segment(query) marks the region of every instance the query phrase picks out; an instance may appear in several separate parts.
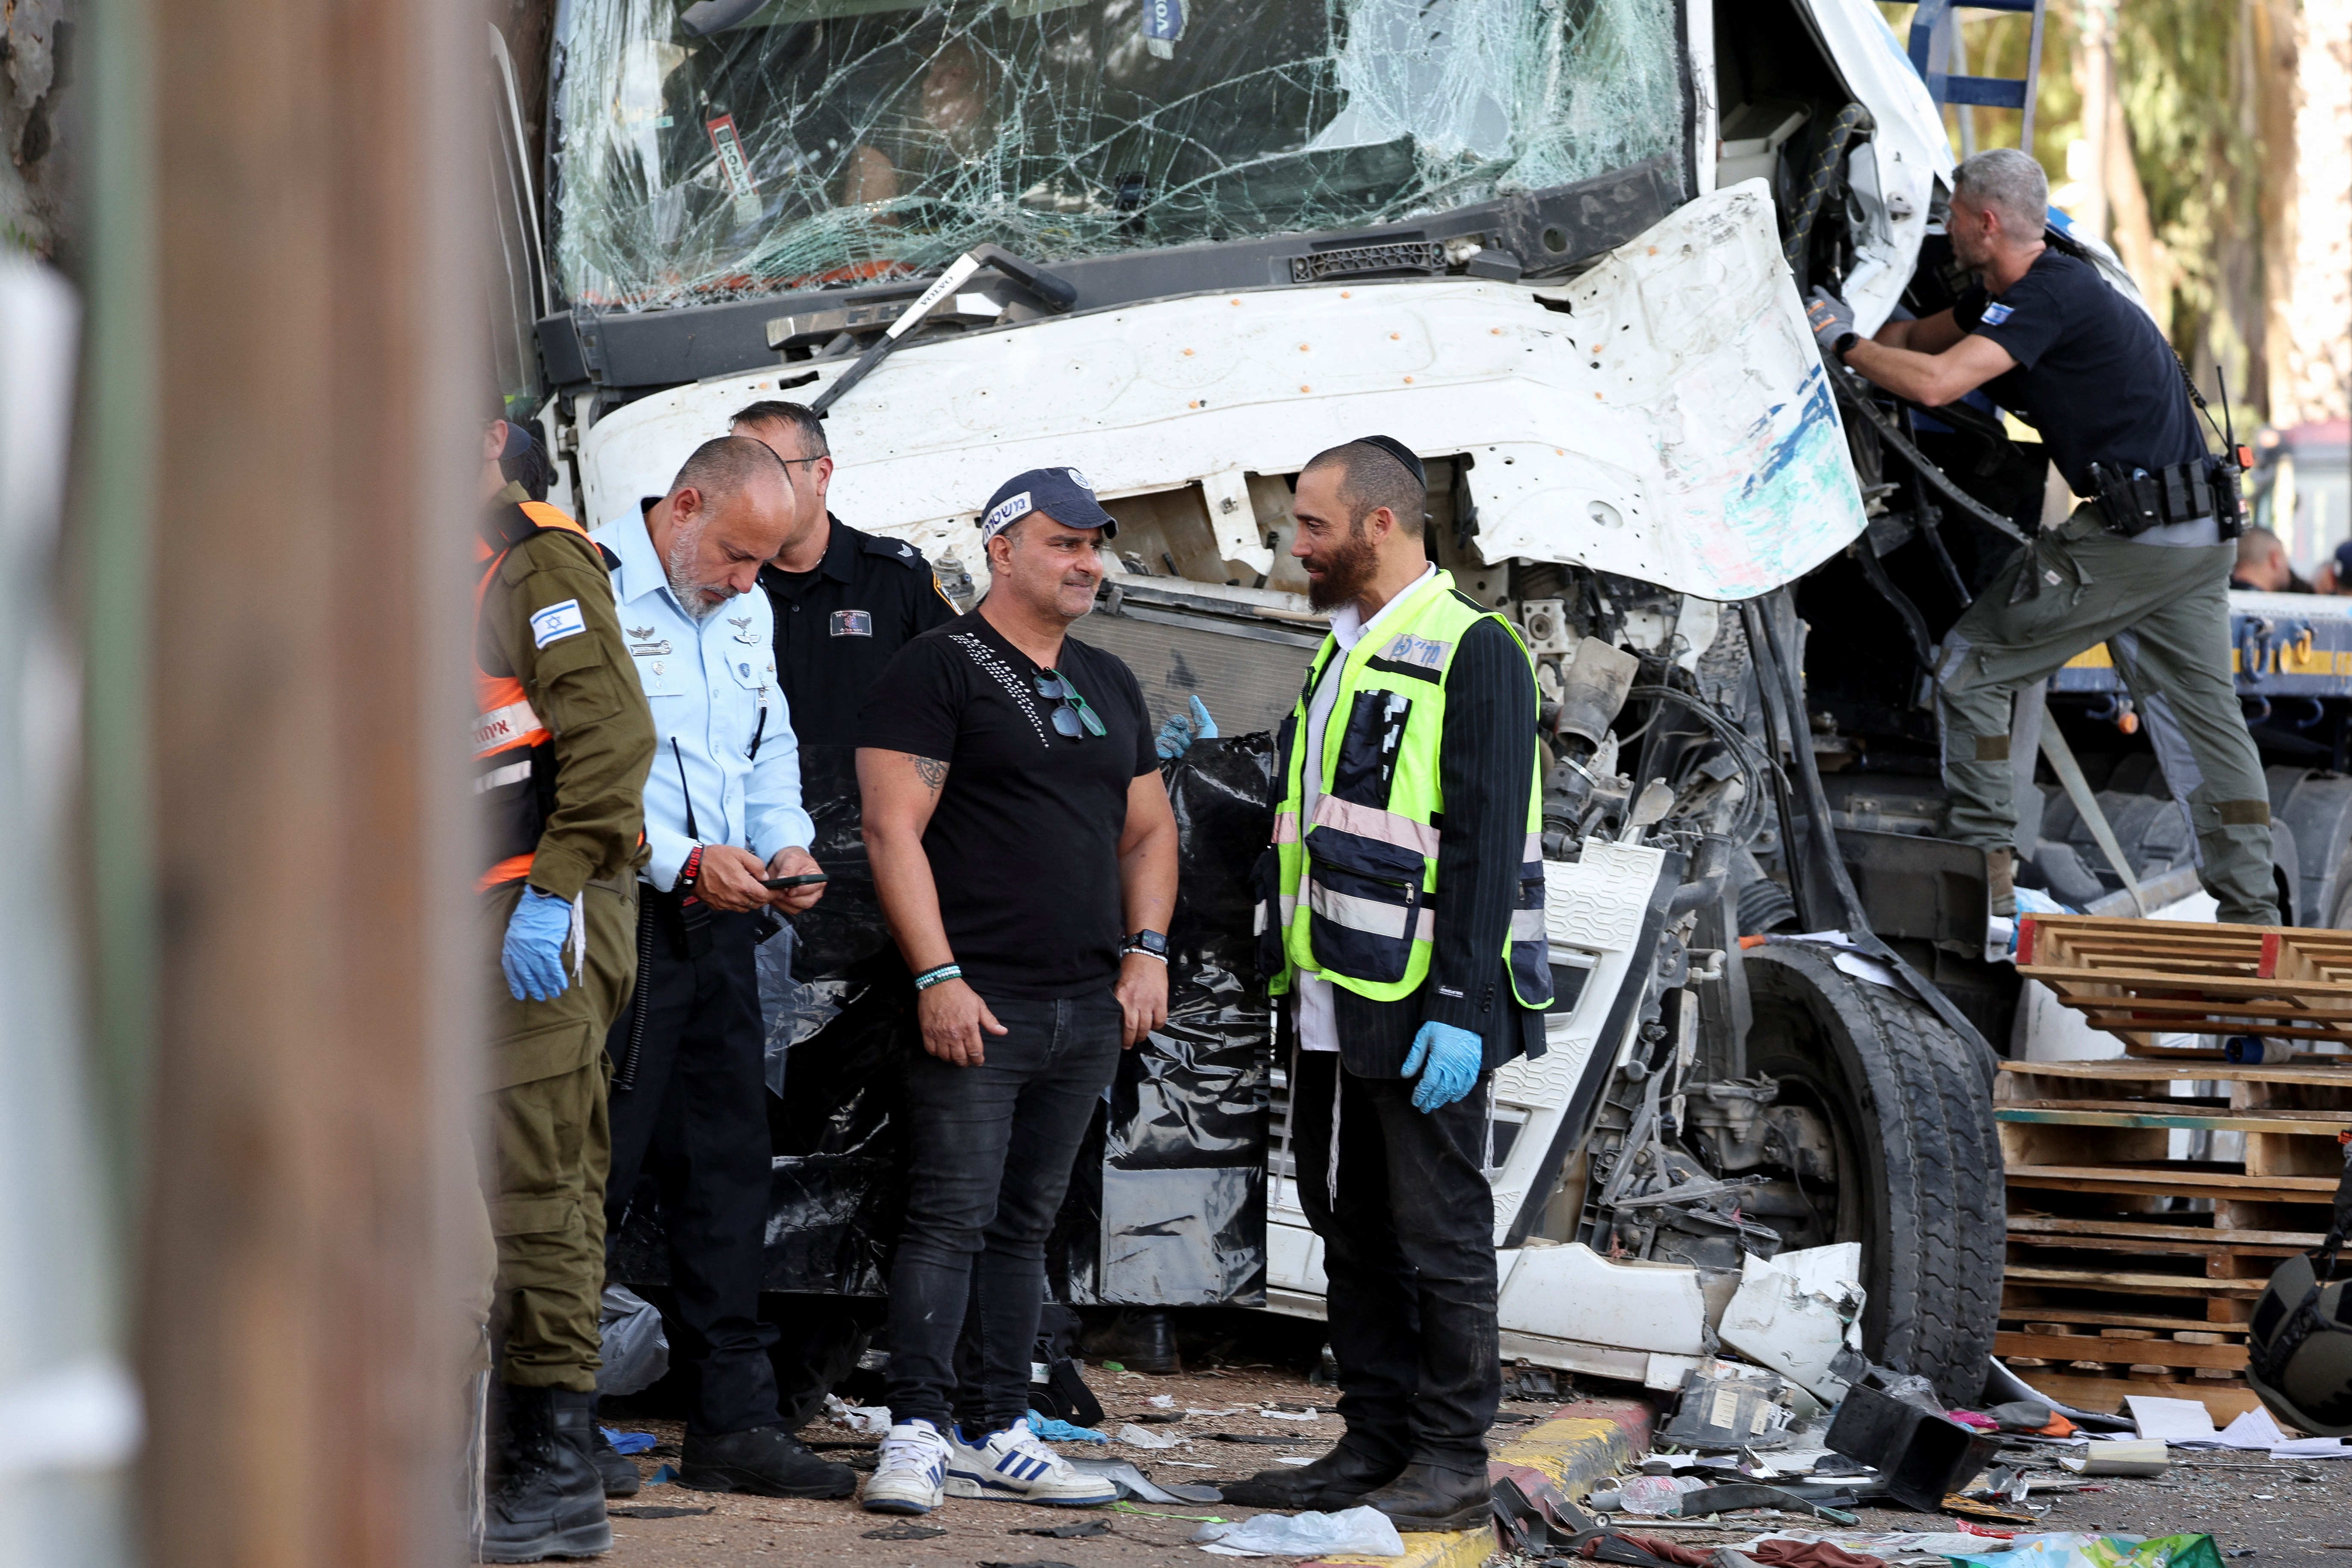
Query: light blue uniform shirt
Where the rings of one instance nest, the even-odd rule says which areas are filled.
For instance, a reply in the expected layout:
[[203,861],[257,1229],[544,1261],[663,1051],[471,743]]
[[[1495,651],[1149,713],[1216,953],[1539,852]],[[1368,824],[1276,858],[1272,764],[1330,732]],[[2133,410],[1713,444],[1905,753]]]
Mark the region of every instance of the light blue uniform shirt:
[[[642,515],[633,512],[607,522],[592,535],[621,561],[612,575],[625,639],[653,716],[658,743],[643,797],[650,859],[644,874],[657,887],[671,890],[695,842],[735,845],[766,862],[782,848],[809,846],[814,826],[803,806],[796,741],[775,671],[772,613],[766,593],[758,590],[730,599],[698,624],[673,595]],[[689,791],[696,833],[688,833]]]

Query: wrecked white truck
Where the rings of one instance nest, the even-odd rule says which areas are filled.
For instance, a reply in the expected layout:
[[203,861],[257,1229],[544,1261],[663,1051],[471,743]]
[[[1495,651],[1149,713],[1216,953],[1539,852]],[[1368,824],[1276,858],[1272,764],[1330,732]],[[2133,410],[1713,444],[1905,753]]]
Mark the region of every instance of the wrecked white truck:
[[[1987,922],[1982,854],[1941,837],[1929,649],[2041,511],[2045,465],[1987,411],[1910,409],[1822,366],[1799,300],[1813,281],[1839,289],[1870,331],[1896,309],[1938,310],[1956,283],[1937,224],[1951,166],[1937,105],[1864,0],[564,0],[555,24],[544,165],[509,157],[507,384],[530,398],[564,471],[557,503],[598,521],[661,489],[682,456],[756,398],[826,399],[841,517],[922,547],[960,603],[983,586],[975,512],[1003,475],[1041,463],[1080,467],[1120,521],[1118,569],[1081,635],[1128,659],[1160,714],[1202,696],[1226,734],[1169,767],[1186,843],[1171,1021],[1110,1092],[1054,1246],[1058,1289],[1071,1303],[1322,1310],[1318,1250],[1287,1188],[1284,1065],[1251,964],[1246,868],[1267,837],[1271,741],[1321,631],[1287,552],[1291,483],[1307,456],[1370,430],[1402,438],[1427,461],[1431,552],[1465,589],[1517,621],[1538,660],[1553,766],[1544,799],[1550,945],[1559,984],[1547,1054],[1498,1075],[1494,1180],[1505,1358],[1673,1388],[1707,1351],[1747,1257],[1858,1242],[1867,1352],[1963,1400],[1979,1393],[1996,1331],[2006,1226],[1990,1076],[2011,1042],[2020,989]],[[805,768],[835,891],[801,927],[797,1002],[780,1031],[770,1287],[781,1294],[879,1295],[897,1200],[890,1102],[909,1008],[864,871],[848,758],[811,749]],[[2053,703],[2108,794],[2062,796],[2027,832],[2025,880],[2082,901],[2122,894],[2092,837],[2129,799],[2132,872],[2176,899],[2191,849],[2144,794],[2146,745],[2088,713],[2097,691]],[[2282,813],[2326,863],[2287,870],[2295,909],[2336,912],[2352,790],[2310,752],[2284,754]],[[645,1205],[615,1241],[620,1277],[660,1284],[659,1215]]]

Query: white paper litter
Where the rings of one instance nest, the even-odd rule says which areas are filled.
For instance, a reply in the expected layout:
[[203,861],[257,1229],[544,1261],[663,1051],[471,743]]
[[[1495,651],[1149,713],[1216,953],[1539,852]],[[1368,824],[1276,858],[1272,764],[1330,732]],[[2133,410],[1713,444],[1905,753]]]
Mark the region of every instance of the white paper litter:
[[1270,1408],[1262,1408],[1254,1413],[1261,1418],[1289,1421],[1311,1422],[1320,1418],[1318,1413],[1311,1409],[1304,1413],[1282,1411]]
[[826,1394],[823,1407],[829,1419],[856,1434],[886,1436],[891,1425],[891,1411],[886,1406],[851,1406],[835,1395]]
[[1233,1523],[1202,1525],[1191,1539],[1205,1552],[1223,1556],[1323,1557],[1338,1552],[1372,1556],[1402,1556],[1405,1548],[1393,1522],[1368,1505],[1338,1512],[1304,1512],[1295,1515],[1262,1514]]
[[1229,1416],[1240,1414],[1242,1407],[1233,1407],[1222,1409],[1212,1409],[1186,1407],[1184,1413],[1187,1416],[1213,1418]]
[[2333,1437],[2306,1437],[2284,1441],[2268,1450],[2272,1458],[2316,1459],[2352,1458],[2352,1446],[2347,1446],[2347,1439]]
[[1174,1406],[1174,1399],[1172,1395],[1163,1394],[1150,1396],[1147,1403],[1158,1409],[1169,1409]]
[[2267,1450],[2289,1440],[2265,1409],[2258,1406],[2242,1414],[2221,1432],[2220,1441],[2223,1447],[2231,1448]]
[[1116,1435],[1119,1442],[1148,1449],[1168,1449],[1189,1445],[1190,1439],[1160,1435],[1132,1422],[1122,1426]]
[[1284,1455],[1276,1457],[1276,1462],[1280,1465],[1297,1467],[1304,1467],[1316,1462],[1316,1457]]
[[2209,1410],[2200,1400],[2127,1395],[2125,1402],[2141,1438],[2183,1447],[2220,1447],[2221,1436],[2213,1426]]

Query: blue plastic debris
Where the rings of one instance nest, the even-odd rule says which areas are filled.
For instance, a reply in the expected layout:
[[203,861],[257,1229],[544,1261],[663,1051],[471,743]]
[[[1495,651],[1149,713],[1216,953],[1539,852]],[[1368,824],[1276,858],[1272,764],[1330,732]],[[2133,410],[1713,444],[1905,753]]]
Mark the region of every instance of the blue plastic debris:
[[1108,1437],[1100,1431],[1076,1426],[1063,1420],[1045,1417],[1040,1412],[1033,1409],[1027,1413],[1027,1424],[1032,1433],[1039,1438],[1050,1441],[1108,1443]]
[[599,1432],[616,1452],[624,1456],[632,1456],[650,1450],[657,1441],[656,1435],[646,1432],[628,1432],[600,1426]]
[[676,1480],[678,1473],[675,1466],[666,1463],[659,1467],[654,1474],[645,1479],[644,1485],[649,1487],[668,1484]]

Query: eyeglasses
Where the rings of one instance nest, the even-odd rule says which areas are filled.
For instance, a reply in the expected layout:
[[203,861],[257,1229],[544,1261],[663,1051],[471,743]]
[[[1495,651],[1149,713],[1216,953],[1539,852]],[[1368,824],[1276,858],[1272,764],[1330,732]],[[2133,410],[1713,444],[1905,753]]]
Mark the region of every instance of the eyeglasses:
[[1107,735],[1107,727],[1069,680],[1057,670],[1047,668],[1040,671],[1034,679],[1041,696],[1049,700],[1059,700],[1062,705],[1052,710],[1051,719],[1056,731],[1067,738],[1077,739],[1084,733],[1100,737]]

